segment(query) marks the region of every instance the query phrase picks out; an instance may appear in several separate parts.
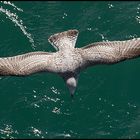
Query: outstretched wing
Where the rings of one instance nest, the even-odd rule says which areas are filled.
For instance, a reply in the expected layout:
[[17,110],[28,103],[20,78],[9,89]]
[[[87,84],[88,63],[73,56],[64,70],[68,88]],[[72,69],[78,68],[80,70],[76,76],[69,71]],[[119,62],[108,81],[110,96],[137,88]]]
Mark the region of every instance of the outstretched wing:
[[127,59],[131,59],[140,56],[140,38],[136,38],[134,39],[123,41],[117,41],[99,42],[91,44],[88,45],[82,48],[81,49],[81,54],[83,58],[84,64],[84,66],[88,66],[96,64],[111,64],[116,63]]
[[49,61],[52,61],[48,58],[51,56],[51,53],[43,52],[30,52],[32,53],[27,53],[22,55],[18,55],[13,57],[0,58],[0,75],[15,75],[19,76],[21,75],[22,76],[27,75],[41,71],[47,71]]

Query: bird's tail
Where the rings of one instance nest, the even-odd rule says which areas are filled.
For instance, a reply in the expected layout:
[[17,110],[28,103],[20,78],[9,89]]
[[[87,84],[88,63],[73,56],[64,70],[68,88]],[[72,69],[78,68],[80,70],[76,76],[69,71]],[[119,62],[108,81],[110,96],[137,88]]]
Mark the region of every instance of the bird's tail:
[[66,48],[64,47],[69,47],[67,46],[72,47],[73,47],[74,49],[75,45],[78,35],[78,30],[67,30],[69,31],[60,32],[62,33],[57,33],[49,37],[48,41],[49,41],[52,46],[55,46],[53,47],[57,50],[62,50]]

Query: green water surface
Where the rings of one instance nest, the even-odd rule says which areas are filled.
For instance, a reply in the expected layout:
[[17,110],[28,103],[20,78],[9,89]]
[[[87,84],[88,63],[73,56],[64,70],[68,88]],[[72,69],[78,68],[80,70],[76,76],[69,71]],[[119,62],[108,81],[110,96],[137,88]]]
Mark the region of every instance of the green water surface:
[[[140,138],[140,58],[130,60],[109,66],[105,65],[92,67],[81,72],[77,89],[73,100],[71,100],[68,90],[63,81],[58,75],[47,73],[38,73],[34,75],[26,77],[0,77],[0,138]],[[55,33],[71,29],[75,29],[79,30],[79,36],[75,47],[82,47],[90,43],[107,40],[111,41],[116,40],[122,40],[131,39],[135,37],[140,37],[140,1],[123,2],[104,1],[100,2],[96,1],[90,2],[83,1],[69,2],[64,1],[28,2],[23,1],[19,2],[12,2],[8,3],[0,2],[0,56],[3,57],[16,55],[32,51],[45,51],[54,52],[55,50],[48,42],[48,37]]]

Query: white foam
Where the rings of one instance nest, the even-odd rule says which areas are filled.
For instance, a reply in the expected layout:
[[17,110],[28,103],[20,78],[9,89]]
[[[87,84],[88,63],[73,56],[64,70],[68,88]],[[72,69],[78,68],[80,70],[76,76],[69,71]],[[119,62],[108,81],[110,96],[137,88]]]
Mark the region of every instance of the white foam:
[[140,16],[136,16],[135,18],[138,23],[140,23]]
[[113,8],[115,6],[112,4],[108,4],[109,8]]
[[60,114],[61,112],[60,113],[60,108],[55,107],[52,111],[53,113]]
[[9,1],[0,1],[0,2],[5,4],[8,5],[12,6],[13,7],[17,10],[23,12],[23,9],[19,8],[15,5]]
[[15,26],[18,26],[22,32],[29,40],[29,41],[34,49],[34,47],[35,47],[33,38],[32,38],[31,34],[26,31],[26,29],[27,27],[23,25],[23,21],[20,19],[19,18],[17,14],[16,13],[12,13],[10,10],[4,9],[1,5],[0,10],[0,12],[5,14],[6,16],[6,18],[10,19],[14,24],[15,22]]
[[31,127],[32,131],[35,135],[35,136],[39,136],[38,137],[42,134],[41,130],[37,129],[38,128]]

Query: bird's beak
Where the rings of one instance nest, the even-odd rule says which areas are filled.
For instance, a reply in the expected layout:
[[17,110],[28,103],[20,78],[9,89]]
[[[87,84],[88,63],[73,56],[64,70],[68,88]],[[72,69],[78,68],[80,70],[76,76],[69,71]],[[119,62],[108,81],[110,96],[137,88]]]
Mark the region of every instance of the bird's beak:
[[75,97],[74,96],[75,91],[76,87],[69,87],[69,90],[71,98]]
[[74,94],[70,94],[72,99],[74,98]]

